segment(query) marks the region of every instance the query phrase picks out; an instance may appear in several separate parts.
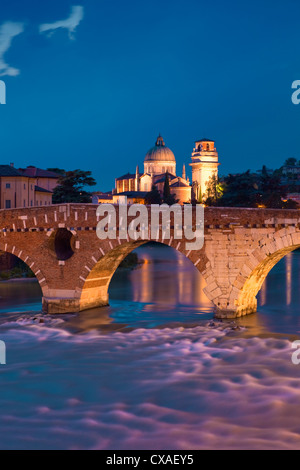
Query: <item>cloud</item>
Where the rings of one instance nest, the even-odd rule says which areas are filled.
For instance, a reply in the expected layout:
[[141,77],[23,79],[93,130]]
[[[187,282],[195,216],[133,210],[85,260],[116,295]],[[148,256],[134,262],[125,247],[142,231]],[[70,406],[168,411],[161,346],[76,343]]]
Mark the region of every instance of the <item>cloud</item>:
[[40,25],[39,29],[40,33],[49,32],[50,37],[54,33],[56,29],[63,28],[67,29],[69,31],[69,35],[70,39],[74,39],[74,34],[78,25],[82,20],[84,16],[84,8],[81,6],[73,6],[72,8],[70,17],[65,20],[58,21],[53,23]]
[[14,37],[20,35],[24,30],[24,26],[22,23],[6,22],[0,26],[0,76],[8,75],[9,76],[17,76],[21,72],[17,69],[9,66],[5,61],[3,57],[10,47]]

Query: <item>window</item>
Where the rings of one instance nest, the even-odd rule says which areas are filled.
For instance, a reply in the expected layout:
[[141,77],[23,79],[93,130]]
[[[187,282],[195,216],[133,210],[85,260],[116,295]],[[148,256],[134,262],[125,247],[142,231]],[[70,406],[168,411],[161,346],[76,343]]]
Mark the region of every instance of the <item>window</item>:
[[6,189],[10,189],[11,188],[11,184],[10,183],[6,183]]
[[26,201],[24,199],[23,203],[25,209],[26,206]]
[[24,183],[24,190],[26,190],[26,183]]
[[33,201],[31,199],[31,208],[33,205]]
[[11,207],[11,200],[7,200],[6,199],[5,204],[6,209],[10,209]]

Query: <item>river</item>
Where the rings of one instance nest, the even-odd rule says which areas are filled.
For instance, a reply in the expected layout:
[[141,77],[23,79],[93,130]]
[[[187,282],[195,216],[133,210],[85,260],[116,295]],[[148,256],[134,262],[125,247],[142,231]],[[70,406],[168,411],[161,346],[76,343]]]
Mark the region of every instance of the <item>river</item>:
[[0,340],[5,341],[7,350],[7,365],[0,365],[0,421],[1,449],[245,449],[300,449],[300,427],[298,418],[300,402],[300,366],[293,366],[291,342],[300,337],[299,301],[300,267],[300,252],[295,252],[280,262],[269,275],[259,295],[258,313],[233,322],[214,322],[212,305],[201,291],[204,286],[202,277],[191,263],[174,250],[156,244],[137,249],[139,258],[144,262],[134,270],[117,270],[110,287],[110,306],[75,315],[48,317],[41,314],[41,291],[35,280],[0,282]]

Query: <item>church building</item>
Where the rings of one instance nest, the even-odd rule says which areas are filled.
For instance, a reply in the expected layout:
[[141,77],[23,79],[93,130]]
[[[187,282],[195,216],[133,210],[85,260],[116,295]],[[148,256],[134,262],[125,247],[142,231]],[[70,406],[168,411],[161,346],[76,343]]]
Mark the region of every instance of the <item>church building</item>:
[[145,196],[151,190],[154,184],[162,195],[167,173],[169,178],[170,192],[180,204],[191,201],[191,186],[189,181],[186,177],[185,166],[181,177],[176,175],[176,160],[173,152],[165,144],[163,137],[159,135],[154,146],[147,153],[144,160],[144,172],[140,174],[138,166],[135,174],[128,174],[116,179],[115,194],[113,194],[113,200],[117,202],[121,196],[126,196],[131,199],[135,197],[140,200],[141,196]]
[[93,199],[93,203],[100,203],[111,202],[116,204],[127,198],[128,204],[139,203],[144,203],[147,193],[149,193],[154,185],[163,196],[166,177],[168,174],[169,181],[170,193],[174,195],[179,204],[190,203],[195,199],[199,201],[205,200],[205,195],[207,188],[207,183],[213,175],[218,176],[218,154],[216,150],[214,141],[207,139],[203,139],[196,141],[192,154],[190,166],[192,167],[192,186],[186,175],[185,165],[183,165],[182,176],[177,176],[176,171],[176,161],[175,156],[171,149],[166,146],[163,137],[159,135],[154,146],[147,153],[144,159],[144,164],[143,173],[140,172],[137,165],[135,173],[129,173],[120,177],[115,180],[115,189],[110,193],[95,193]]

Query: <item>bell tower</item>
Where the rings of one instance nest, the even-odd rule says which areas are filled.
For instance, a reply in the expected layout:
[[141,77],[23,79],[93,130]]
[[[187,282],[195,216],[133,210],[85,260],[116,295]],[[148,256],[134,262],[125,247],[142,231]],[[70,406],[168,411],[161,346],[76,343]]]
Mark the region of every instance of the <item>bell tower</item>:
[[193,150],[191,158],[193,162],[189,164],[192,168],[192,182],[194,186],[196,194],[195,193],[197,200],[200,194],[203,195],[206,193],[206,187],[209,180],[213,175],[218,176],[218,168],[220,164],[218,160],[218,153],[216,150],[214,141],[209,139],[202,139],[195,142],[195,147]]

